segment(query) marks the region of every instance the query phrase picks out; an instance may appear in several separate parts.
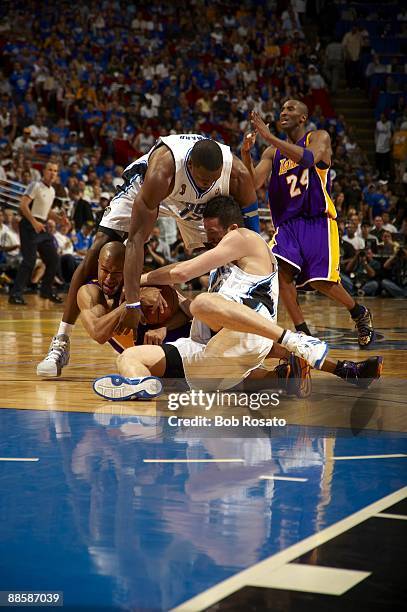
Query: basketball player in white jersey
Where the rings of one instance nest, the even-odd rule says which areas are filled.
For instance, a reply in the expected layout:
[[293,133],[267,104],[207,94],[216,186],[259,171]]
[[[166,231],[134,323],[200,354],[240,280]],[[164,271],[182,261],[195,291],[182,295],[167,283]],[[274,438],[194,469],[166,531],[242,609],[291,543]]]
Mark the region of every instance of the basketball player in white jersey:
[[229,147],[199,135],[182,134],[160,138],[151,151],[128,166],[123,173],[124,182],[106,210],[93,244],[72,278],[63,316],[57,334],[53,339],[47,357],[37,366],[37,375],[42,376],[58,377],[69,360],[69,338],[78,315],[77,294],[80,287],[96,276],[98,256],[103,245],[112,240],[127,241],[124,274],[124,286],[128,307],[119,326],[136,328],[139,320],[139,281],[144,261],[144,243],[150,234],[159,213],[176,219],[185,246],[192,249],[202,247],[205,239],[202,216],[207,201],[216,196],[232,194],[242,210],[245,226],[259,232],[258,207],[255,189],[249,172],[241,161],[233,155]]
[[101,377],[94,382],[94,392],[110,400],[142,399],[155,397],[162,392],[161,378],[185,378],[191,389],[220,390],[233,388],[263,364],[266,357],[287,358],[293,353],[313,367],[329,372],[364,387],[380,376],[382,357],[373,357],[363,362],[335,361],[326,358],[328,348],[326,343],[314,337],[285,330],[276,324],[278,296],[278,275],[276,259],[266,243],[258,234],[245,228],[240,210],[232,198],[219,196],[210,201],[203,214],[208,241],[213,248],[191,260],[167,266],[142,275],[140,283],[155,285],[185,282],[212,270],[208,293],[201,294],[192,301],[190,308],[193,319],[190,336],[158,346],[129,347],[118,359],[119,373]]

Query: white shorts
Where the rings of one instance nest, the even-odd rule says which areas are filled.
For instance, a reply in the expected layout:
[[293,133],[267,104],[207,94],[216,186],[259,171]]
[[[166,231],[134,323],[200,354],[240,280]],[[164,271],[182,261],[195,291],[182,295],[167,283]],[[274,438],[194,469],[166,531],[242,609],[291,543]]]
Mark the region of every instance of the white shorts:
[[[114,230],[121,236],[128,233],[134,200],[141,188],[142,177],[136,176],[130,185],[126,187],[124,191],[120,192],[113,197],[105,211],[99,226]],[[159,216],[173,217],[175,219],[183,241],[187,249],[194,249],[203,247],[206,240],[206,235],[204,229],[202,220],[185,220],[181,218],[164,203],[159,206]]]
[[212,390],[225,390],[234,387],[246,378],[250,372],[260,366],[273,346],[273,341],[255,334],[243,333],[223,328],[205,344],[200,343],[190,338],[181,338],[173,342],[167,343],[174,345],[178,350],[182,359],[186,381],[191,389]]

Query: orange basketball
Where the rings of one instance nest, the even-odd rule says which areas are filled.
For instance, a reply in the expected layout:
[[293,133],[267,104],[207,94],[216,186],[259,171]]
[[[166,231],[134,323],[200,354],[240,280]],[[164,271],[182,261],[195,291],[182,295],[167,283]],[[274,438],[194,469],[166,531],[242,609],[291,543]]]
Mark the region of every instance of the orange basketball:
[[[179,304],[177,292],[171,287],[167,285],[152,287],[141,287],[140,294],[141,307],[146,323],[153,325],[158,325],[163,324],[169,320],[174,315],[178,308]],[[160,293],[167,303],[163,313],[158,309],[154,311],[153,309],[158,299]]]

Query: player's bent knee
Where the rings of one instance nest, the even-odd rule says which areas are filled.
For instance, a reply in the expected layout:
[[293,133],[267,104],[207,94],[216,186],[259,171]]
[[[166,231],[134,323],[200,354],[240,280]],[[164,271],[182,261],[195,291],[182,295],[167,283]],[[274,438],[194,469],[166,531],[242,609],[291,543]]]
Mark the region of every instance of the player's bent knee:
[[122,368],[130,362],[134,363],[136,360],[137,362],[141,361],[139,352],[141,347],[131,347],[124,350],[117,358],[116,362],[119,368]]
[[209,294],[203,293],[195,297],[190,306],[190,310],[192,315],[198,317],[204,313],[208,313],[208,311],[213,310],[213,305],[214,307],[213,300],[210,298],[216,297]]

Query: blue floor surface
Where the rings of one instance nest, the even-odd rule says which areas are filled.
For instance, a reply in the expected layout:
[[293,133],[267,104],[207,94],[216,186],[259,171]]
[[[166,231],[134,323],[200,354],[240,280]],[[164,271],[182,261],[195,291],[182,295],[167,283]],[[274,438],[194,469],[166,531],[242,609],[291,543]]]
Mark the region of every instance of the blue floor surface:
[[[329,430],[292,426],[276,431],[258,429],[258,437],[244,437],[244,432],[236,430],[233,437],[222,438],[222,431],[216,431],[216,437],[201,436],[199,428],[183,430],[169,426],[165,419],[22,410],[1,410],[0,457],[39,457],[39,462],[0,462],[0,590],[63,591],[65,604],[76,609],[113,610],[168,610],[226,578],[332,524],[405,485],[406,481],[406,458],[333,461],[326,460],[332,456],[407,453],[407,436],[396,433],[361,432],[355,437],[345,430]],[[142,459],[195,458],[244,458],[244,463],[147,464]],[[260,476],[271,474],[305,478],[306,482],[263,480]]]

